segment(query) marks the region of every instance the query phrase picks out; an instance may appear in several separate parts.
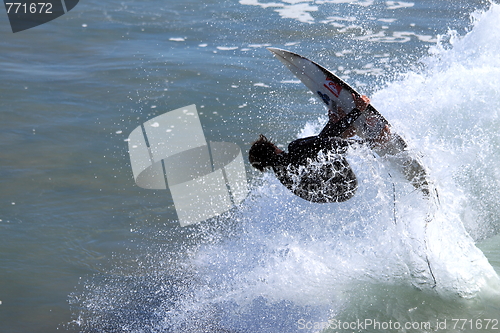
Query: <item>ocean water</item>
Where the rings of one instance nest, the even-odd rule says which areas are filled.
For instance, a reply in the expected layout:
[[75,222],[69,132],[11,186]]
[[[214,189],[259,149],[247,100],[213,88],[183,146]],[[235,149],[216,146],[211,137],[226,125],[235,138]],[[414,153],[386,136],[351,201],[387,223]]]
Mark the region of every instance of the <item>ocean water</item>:
[[[500,5],[486,1],[265,0],[199,1],[87,1],[81,1],[71,12],[42,26],[13,34],[6,15],[0,15],[0,120],[0,326],[2,332],[494,332],[500,331],[500,207],[500,133]],[[262,132],[284,147],[293,139],[317,133],[326,120],[326,109],[266,48],[271,45],[300,53],[332,70],[365,95],[422,158],[439,193],[439,202],[424,200],[392,170],[391,161],[377,157],[364,148],[349,151],[348,158],[361,183],[356,196],[346,203],[322,205],[308,203],[288,193],[271,175],[253,172],[245,159],[250,191],[244,203],[219,217],[181,229],[169,191],[141,189],[134,184],[126,140],[132,130],[150,118],[195,103],[207,139],[236,143],[246,155],[252,141]]]

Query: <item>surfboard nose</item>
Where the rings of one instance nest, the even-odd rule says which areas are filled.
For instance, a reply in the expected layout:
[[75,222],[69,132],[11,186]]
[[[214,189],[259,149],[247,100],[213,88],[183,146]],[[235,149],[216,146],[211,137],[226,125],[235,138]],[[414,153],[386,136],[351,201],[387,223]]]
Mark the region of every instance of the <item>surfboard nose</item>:
[[273,53],[277,53],[275,52],[282,50],[277,48],[271,47],[267,47],[267,51],[268,50]]
[[270,47],[268,47],[267,50],[269,50],[275,56],[279,59],[285,59],[285,56],[288,51],[282,49]]
[[294,55],[298,56],[296,53],[288,51],[283,49],[271,47],[268,47],[267,50],[268,50],[272,53],[279,58],[286,58],[287,54],[289,57]]

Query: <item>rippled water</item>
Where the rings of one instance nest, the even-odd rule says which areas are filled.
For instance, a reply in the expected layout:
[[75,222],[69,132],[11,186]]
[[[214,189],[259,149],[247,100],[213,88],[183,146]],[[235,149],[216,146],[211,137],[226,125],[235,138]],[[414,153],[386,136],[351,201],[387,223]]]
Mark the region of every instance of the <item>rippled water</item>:
[[[292,332],[341,331],[332,324],[360,321],[432,323],[432,330],[414,326],[413,332],[429,332],[446,322],[445,332],[495,332],[492,319],[500,320],[499,286],[494,270],[500,270],[498,193],[500,189],[498,115],[500,105],[499,6],[483,1],[260,1],[88,1],[79,3],[70,13],[44,25],[13,35],[5,14],[0,21],[1,68],[0,133],[0,323],[6,332],[47,332],[62,331],[109,332]],[[373,104],[407,140],[411,148],[419,151],[439,190],[440,202],[431,225],[423,224],[428,208],[400,179],[389,177],[390,166],[364,149],[353,151],[347,156],[361,182],[357,195],[344,204],[312,205],[292,196],[270,175],[261,176],[246,166],[252,192],[243,204],[222,217],[181,229],[169,192],[138,189],[132,178],[126,140],[130,132],[148,119],[183,106],[196,103],[207,139],[237,143],[245,153],[259,133],[265,133],[284,146],[294,138],[315,133],[327,119],[322,106],[264,47],[281,47],[303,54],[338,73],[363,94],[371,95]]]

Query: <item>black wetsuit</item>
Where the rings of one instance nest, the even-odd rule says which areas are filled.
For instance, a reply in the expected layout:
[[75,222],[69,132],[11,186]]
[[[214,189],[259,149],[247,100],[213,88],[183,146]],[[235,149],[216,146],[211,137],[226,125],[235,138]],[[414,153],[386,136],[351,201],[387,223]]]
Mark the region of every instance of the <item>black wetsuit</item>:
[[348,200],[355,194],[357,187],[357,180],[344,155],[350,145],[359,141],[338,138],[345,128],[329,122],[319,135],[295,140],[288,145],[288,152],[280,153],[273,169],[279,181],[296,195],[308,201],[319,203],[342,202]]

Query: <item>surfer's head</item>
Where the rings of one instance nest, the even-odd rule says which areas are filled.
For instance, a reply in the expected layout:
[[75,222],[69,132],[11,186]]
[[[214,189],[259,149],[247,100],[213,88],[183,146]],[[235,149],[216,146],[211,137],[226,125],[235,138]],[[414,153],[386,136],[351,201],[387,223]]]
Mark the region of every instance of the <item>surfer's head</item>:
[[262,172],[266,170],[266,168],[271,167],[275,165],[278,154],[283,152],[278,148],[262,134],[260,134],[259,138],[253,143],[249,151],[249,160],[252,166]]

